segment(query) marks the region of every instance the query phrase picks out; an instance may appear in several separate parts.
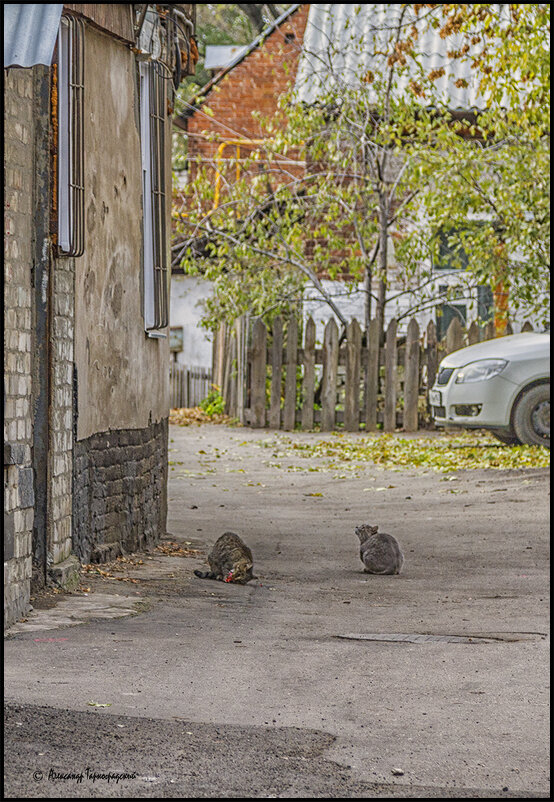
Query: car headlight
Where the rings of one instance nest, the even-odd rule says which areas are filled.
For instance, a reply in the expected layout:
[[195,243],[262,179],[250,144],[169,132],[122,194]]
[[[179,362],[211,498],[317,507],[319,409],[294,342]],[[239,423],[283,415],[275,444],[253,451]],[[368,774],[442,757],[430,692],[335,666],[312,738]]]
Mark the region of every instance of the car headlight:
[[454,383],[467,383],[487,380],[499,374],[505,367],[508,363],[507,360],[499,359],[486,359],[470,363],[459,370]]

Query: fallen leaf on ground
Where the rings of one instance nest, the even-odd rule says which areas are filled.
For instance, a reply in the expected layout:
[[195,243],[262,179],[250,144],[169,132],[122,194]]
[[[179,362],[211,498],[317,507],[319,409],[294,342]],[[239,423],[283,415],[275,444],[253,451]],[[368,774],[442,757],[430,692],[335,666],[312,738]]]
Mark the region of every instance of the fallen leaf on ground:
[[175,408],[170,410],[169,423],[184,426],[206,424],[236,424],[236,420],[222,414],[209,415],[199,407],[191,408]]
[[170,556],[191,557],[195,557],[202,554],[202,550],[198,549],[184,547],[178,543],[173,542],[157,545],[156,550],[166,555]]

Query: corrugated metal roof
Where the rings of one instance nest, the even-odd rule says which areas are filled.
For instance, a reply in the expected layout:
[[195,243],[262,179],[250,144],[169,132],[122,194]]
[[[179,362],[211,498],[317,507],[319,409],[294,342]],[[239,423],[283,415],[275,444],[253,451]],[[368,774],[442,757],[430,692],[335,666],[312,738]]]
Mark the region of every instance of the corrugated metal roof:
[[60,20],[63,9],[63,4],[4,4],[4,67],[31,67],[37,64],[50,65],[59,28]]
[[[370,70],[376,75],[388,73],[386,60],[391,50],[387,46],[393,29],[399,24],[403,4],[311,4],[304,40],[304,47],[297,74],[296,84],[297,96],[301,102],[312,103],[330,86],[330,81],[352,87],[361,84],[362,77]],[[420,65],[424,75],[443,67],[446,74],[435,81],[436,91],[441,100],[452,109],[483,108],[484,100],[478,94],[469,64],[458,59],[454,61],[448,58],[447,51],[461,48],[462,40],[454,35],[442,40],[437,29],[424,30],[412,6],[408,6],[402,24],[410,27],[415,22],[420,33],[417,43]],[[412,69],[398,77],[396,92],[405,92],[410,80],[417,80],[421,73],[415,64]],[[455,87],[457,79],[467,80],[468,87]],[[371,92],[371,85],[363,84],[365,92]]]

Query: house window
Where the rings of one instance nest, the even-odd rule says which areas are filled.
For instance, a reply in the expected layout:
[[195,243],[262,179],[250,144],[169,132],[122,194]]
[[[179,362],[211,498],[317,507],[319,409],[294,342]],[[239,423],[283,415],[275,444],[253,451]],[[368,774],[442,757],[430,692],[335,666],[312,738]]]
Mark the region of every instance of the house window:
[[139,66],[140,78],[140,103],[141,143],[143,187],[143,259],[144,321],[145,330],[155,336],[163,336],[155,332],[168,326],[167,247],[166,208],[165,133],[166,99],[166,79],[155,63],[143,63]]
[[[436,306],[436,319],[437,335],[439,339],[444,338],[452,320],[457,317],[463,327],[467,326],[467,307],[466,303],[452,303],[450,301]],[[445,296],[449,291],[453,301],[458,297],[463,300],[463,290],[443,285],[439,285],[438,290],[440,295]]]
[[468,260],[466,252],[460,240],[462,238],[456,238],[457,229],[442,229],[438,235],[438,255],[437,259],[433,264],[434,270],[445,270],[449,271],[456,270],[463,270],[467,268]]
[[58,250],[62,253],[69,256],[82,256],[84,249],[84,127],[83,106],[84,84],[84,47],[83,24],[81,20],[68,16],[62,16],[58,38],[57,89],[58,96],[57,111],[58,138],[57,171]]
[[487,322],[492,320],[494,303],[493,292],[489,286],[478,286],[477,289],[478,313],[478,318],[483,321]]

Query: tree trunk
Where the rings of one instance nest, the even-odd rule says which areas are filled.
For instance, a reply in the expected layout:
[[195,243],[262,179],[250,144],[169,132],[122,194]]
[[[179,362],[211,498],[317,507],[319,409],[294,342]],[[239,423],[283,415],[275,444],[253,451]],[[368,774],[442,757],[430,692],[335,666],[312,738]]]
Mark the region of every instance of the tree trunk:
[[379,275],[378,296],[376,314],[378,325],[379,342],[381,347],[383,347],[385,338],[384,333],[384,313],[386,301],[387,254],[388,236],[388,204],[383,192],[379,198],[379,257],[378,264]]
[[263,4],[252,4],[237,4],[238,7],[247,17],[255,30],[259,35],[266,26],[265,24],[262,13]]
[[365,331],[368,332],[371,319],[371,315],[372,299],[371,295],[372,283],[372,270],[366,267],[364,280],[365,300],[365,312],[364,319]]

